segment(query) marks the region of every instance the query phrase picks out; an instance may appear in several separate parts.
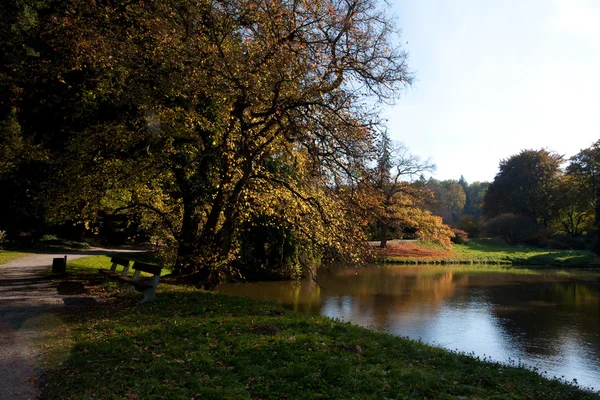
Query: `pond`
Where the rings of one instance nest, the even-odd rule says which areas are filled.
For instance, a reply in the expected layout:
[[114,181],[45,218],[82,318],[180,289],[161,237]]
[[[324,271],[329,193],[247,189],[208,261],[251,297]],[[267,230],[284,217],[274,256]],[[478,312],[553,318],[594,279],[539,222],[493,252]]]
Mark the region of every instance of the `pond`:
[[288,308],[338,319],[447,348],[506,363],[521,363],[537,369],[548,377],[558,377],[568,381],[575,379],[580,386],[600,389],[600,270],[560,270],[492,267],[488,266],[448,267],[435,266],[401,267],[368,266],[360,269],[342,269],[319,274],[317,281],[287,282],[266,282],[221,285],[218,292],[261,299],[274,300]]

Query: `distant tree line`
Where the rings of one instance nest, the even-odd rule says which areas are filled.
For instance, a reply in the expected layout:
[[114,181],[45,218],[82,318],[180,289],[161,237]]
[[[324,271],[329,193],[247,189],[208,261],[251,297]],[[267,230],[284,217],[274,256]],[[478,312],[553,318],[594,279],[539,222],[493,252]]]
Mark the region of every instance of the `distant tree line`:
[[525,150],[500,162],[499,171],[492,182],[475,182],[470,184],[461,176],[459,180],[441,180],[420,178],[417,183],[431,195],[424,203],[424,207],[434,215],[442,217],[444,223],[452,226],[456,241],[460,241],[464,231],[468,237],[489,236],[501,237],[510,244],[527,243],[543,247],[574,248],[597,247],[597,240],[600,187],[600,140],[568,159],[557,153],[545,149],[535,150]]
[[[545,149],[535,150],[525,150],[500,162],[500,170],[486,192],[482,208],[484,216],[488,218],[491,232],[500,233],[511,243],[527,241],[533,244],[569,247],[583,247],[582,243],[568,238],[584,238],[591,242],[597,229],[600,162],[600,140],[568,159],[557,153]],[[557,236],[563,240],[563,244],[550,241]]]
[[483,198],[489,184],[488,182],[474,182],[469,184],[462,175],[459,180],[437,180],[433,178],[426,180],[422,179],[422,184],[433,194],[433,198],[429,201],[427,207],[433,213],[442,217],[444,222],[458,229],[467,231],[473,237],[480,236],[483,222],[482,216],[483,214],[482,210]]

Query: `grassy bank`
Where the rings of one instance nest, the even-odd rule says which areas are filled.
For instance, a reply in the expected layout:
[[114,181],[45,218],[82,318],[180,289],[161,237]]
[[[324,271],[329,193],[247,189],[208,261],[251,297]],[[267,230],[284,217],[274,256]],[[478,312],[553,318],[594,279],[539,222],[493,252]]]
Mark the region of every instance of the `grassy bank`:
[[[164,279],[154,302],[137,306],[139,299],[113,294],[109,303],[87,310],[63,315],[67,323],[52,331],[45,346],[49,349],[48,361],[62,357],[62,364],[48,365],[45,399],[129,398],[134,399],[376,399],[423,398],[566,399],[600,399],[600,395],[587,392],[556,380],[548,380],[527,369],[504,366],[453,353],[423,344],[324,318],[287,311],[272,303],[214,294],[179,285],[170,284]],[[86,260],[87,269],[95,268],[99,257]]]
[[6,263],[7,262],[21,257],[27,254],[25,253],[15,251],[1,250],[0,251],[0,264]]
[[499,240],[485,239],[470,240],[465,244],[453,246],[452,250],[446,250],[436,244],[424,242],[391,242],[387,249],[378,253],[379,262],[408,264],[423,263],[507,264],[514,265],[545,266],[580,267],[596,266],[600,268],[600,257],[589,251],[577,250],[561,250],[545,249],[523,245],[511,246]]

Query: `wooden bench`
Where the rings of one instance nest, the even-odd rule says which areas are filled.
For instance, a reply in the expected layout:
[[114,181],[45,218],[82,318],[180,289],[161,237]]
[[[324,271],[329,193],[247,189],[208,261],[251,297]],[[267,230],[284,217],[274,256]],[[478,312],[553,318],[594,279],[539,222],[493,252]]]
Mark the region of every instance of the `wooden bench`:
[[[111,260],[112,265],[110,269],[98,269],[99,273],[103,274],[105,277],[105,282],[108,282],[110,280],[117,280],[119,276],[127,276],[130,266],[130,262],[129,260],[117,257],[113,257]],[[118,266],[122,266],[123,268],[119,273],[117,270]]]
[[[141,303],[144,303],[153,299],[155,295],[157,286],[160,278],[162,267],[148,264],[136,261],[131,268],[135,271],[131,277],[124,275],[118,276],[119,281],[127,285],[126,293],[130,293],[136,290],[143,293],[144,297]],[[141,271],[142,272],[153,274],[153,277],[148,281],[140,281],[139,279]]]

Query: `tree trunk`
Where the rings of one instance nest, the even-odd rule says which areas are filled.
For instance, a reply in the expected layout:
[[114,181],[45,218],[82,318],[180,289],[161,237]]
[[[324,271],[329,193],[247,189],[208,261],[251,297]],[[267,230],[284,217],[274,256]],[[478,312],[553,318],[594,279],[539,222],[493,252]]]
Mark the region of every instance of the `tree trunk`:
[[175,265],[175,273],[181,275],[192,272],[197,267],[195,257],[199,243],[199,234],[200,216],[196,209],[195,205],[188,204],[184,204],[184,209],[181,229],[178,240],[177,258]]
[[380,244],[379,248],[386,248],[387,246],[387,238],[389,230],[389,228],[387,224],[383,224],[381,231]]

